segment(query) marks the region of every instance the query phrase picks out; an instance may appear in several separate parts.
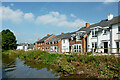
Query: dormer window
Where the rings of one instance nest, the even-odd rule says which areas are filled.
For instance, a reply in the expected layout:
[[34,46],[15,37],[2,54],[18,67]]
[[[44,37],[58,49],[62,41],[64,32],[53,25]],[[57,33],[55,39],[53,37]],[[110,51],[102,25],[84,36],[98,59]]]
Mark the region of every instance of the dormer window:
[[104,35],[106,35],[107,31],[108,30],[104,29],[103,34]]

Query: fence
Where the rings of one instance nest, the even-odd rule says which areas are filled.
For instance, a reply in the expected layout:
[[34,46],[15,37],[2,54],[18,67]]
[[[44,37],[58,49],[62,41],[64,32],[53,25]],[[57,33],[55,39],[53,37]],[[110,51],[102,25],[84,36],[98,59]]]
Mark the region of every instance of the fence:
[[[87,51],[86,48],[81,48],[81,52],[79,53],[83,54],[88,52],[92,52],[93,54],[98,53],[107,53],[107,54],[111,53],[115,53],[120,54],[120,48],[87,48]],[[85,52],[83,51],[86,50]]]

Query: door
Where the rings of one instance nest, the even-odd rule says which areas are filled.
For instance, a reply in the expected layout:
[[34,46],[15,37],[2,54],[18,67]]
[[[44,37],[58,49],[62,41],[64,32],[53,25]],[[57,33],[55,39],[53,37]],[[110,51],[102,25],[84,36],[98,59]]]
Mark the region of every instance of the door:
[[104,42],[104,53],[108,53],[108,42]]
[[71,50],[71,46],[69,46],[69,51],[72,52]]
[[119,47],[120,42],[116,42],[117,48],[117,53],[119,53],[120,51],[119,52],[120,45]]

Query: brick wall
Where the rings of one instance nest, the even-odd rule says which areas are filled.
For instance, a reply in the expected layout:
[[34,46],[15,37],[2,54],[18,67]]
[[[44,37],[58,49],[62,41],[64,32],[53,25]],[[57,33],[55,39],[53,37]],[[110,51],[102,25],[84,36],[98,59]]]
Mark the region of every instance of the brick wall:
[[87,52],[87,49],[86,51],[87,47],[87,39],[86,41],[87,35],[86,35],[81,39],[82,49],[83,47],[83,52]]
[[[44,47],[44,51],[46,51],[47,44],[46,43],[46,42],[56,36],[54,35],[51,36],[41,44],[42,43],[35,43],[35,49],[37,50],[39,46],[41,50],[43,46]],[[49,36],[48,34],[47,36]]]

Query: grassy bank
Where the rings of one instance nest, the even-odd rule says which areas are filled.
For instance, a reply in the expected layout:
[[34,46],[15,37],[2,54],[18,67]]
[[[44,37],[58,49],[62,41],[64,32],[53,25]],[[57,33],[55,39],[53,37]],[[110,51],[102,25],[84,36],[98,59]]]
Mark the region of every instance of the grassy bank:
[[74,54],[70,55],[60,54],[50,54],[50,53],[38,50],[38,51],[10,51],[12,50],[3,52],[3,54],[11,56],[15,56],[18,57],[23,60],[29,62],[40,64],[43,63],[41,64],[49,65],[51,67],[57,72],[62,75],[64,74],[65,75],[69,75],[73,74],[80,75],[84,75],[82,74],[86,75],[86,77],[103,78],[116,78],[120,77],[120,71],[119,73],[120,68],[119,61],[120,63],[120,58],[113,56],[96,56],[82,55]]

